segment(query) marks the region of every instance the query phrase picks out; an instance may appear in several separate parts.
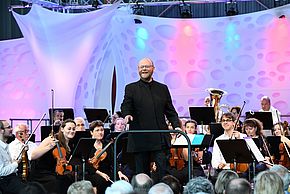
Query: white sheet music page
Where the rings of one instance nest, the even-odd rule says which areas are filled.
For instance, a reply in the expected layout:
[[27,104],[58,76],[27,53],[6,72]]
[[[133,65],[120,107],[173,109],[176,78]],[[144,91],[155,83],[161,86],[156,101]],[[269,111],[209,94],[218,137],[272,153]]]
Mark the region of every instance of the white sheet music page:
[[[186,145],[187,147],[188,143],[186,139],[182,134],[181,136],[177,138],[173,145]],[[189,136],[190,141],[191,143],[195,135],[193,134],[187,134],[188,138]]]
[[260,162],[261,162],[265,161],[265,159],[263,155],[261,153],[259,149],[251,137],[244,137],[244,139],[246,142],[248,146],[254,155],[257,161]]

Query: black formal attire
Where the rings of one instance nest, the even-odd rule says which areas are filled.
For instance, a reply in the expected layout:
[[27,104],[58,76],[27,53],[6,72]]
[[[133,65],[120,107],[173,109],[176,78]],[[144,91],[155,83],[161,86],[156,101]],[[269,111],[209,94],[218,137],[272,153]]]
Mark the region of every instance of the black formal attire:
[[[133,121],[129,122],[129,130],[141,130],[168,129],[165,117],[167,118],[174,128],[179,127],[179,122],[178,115],[172,103],[171,97],[167,86],[156,81],[146,82],[139,80],[139,81],[129,84],[125,88],[125,92],[124,99],[121,105],[121,111],[124,116],[130,115],[133,116]],[[127,152],[134,152],[136,169],[136,173],[140,173],[142,172],[150,175],[150,160],[156,162],[157,166],[157,171],[159,171],[160,178],[165,175],[169,165],[168,159],[163,151],[167,150],[167,154],[171,145],[169,133],[137,133],[128,135],[128,141]]]

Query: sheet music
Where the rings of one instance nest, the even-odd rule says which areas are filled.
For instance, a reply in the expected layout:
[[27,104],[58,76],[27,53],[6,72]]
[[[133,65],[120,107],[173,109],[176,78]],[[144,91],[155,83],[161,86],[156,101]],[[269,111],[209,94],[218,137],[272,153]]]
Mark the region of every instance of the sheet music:
[[248,146],[254,155],[257,161],[260,162],[265,161],[265,159],[263,155],[261,153],[259,149],[251,137],[244,137],[244,139],[246,142]]
[[[173,145],[178,145],[178,146],[182,145],[186,145],[187,147],[188,143],[186,139],[182,134],[180,137],[176,138],[176,140]],[[193,140],[195,135],[193,134],[187,134],[188,138],[189,137],[191,143]]]

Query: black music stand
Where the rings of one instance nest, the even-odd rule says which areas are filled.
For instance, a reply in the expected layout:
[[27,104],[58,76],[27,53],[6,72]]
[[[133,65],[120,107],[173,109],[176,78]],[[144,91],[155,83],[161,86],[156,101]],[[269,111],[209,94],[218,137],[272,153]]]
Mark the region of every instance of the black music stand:
[[109,122],[109,115],[107,109],[103,109],[89,108],[84,108],[84,111],[87,119],[90,124],[91,122],[96,120],[100,120],[105,123],[108,122]]
[[41,126],[41,141],[42,141],[51,134],[53,128],[53,133],[56,134],[54,133],[58,133],[60,126]]
[[[77,166],[80,165],[82,165],[82,172],[83,180],[85,180],[85,164],[87,160],[88,160],[92,149],[96,140],[91,138],[81,138],[78,142],[71,156],[71,158],[69,164]],[[75,181],[77,181],[77,174],[76,174],[75,175]],[[76,173],[78,173],[77,172],[77,168],[75,172]]]
[[267,130],[272,129],[273,125],[272,113],[270,112],[246,112],[245,115],[246,115],[246,119],[251,118],[255,118],[262,122],[263,124],[263,128]]
[[50,109],[49,107],[49,115],[50,121],[50,125],[52,125],[53,117],[54,116],[50,114],[54,114],[54,111],[58,110],[64,112],[64,120],[69,119],[74,119],[74,112],[73,108],[53,108],[53,112],[51,107]]
[[216,122],[215,119],[214,107],[189,107],[190,118],[196,121],[198,125],[207,125],[213,122]]
[[224,130],[221,124],[222,123],[210,123],[209,126],[210,132],[213,136],[213,140],[210,145],[212,148],[215,139],[221,135],[224,134]]
[[239,163],[252,163],[254,162],[251,151],[249,149],[245,140],[243,139],[235,139],[233,140],[216,140],[217,143],[221,151],[224,158],[227,163],[234,163],[234,167],[236,170],[236,164]]
[[77,143],[78,143],[81,138],[91,138],[91,134],[90,131],[76,131],[74,138],[69,142],[72,147],[72,148],[76,148]]
[[279,147],[279,146],[281,142],[281,137],[279,136],[267,136],[266,138],[268,143],[270,144],[270,150],[273,155],[274,153],[275,158],[277,159],[277,158],[279,159],[280,158]]

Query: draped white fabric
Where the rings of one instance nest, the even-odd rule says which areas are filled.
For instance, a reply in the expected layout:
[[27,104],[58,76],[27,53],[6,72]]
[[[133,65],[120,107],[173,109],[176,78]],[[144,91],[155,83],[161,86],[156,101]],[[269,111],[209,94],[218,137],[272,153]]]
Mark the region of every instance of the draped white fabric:
[[[117,93],[115,110],[118,110],[123,97],[125,84],[132,81],[138,80],[137,65],[138,60],[143,57],[150,57],[155,61],[156,71],[153,78],[168,85],[173,97],[174,104],[178,111],[180,116],[188,116],[188,106],[202,105],[203,98],[208,95],[205,89],[210,87],[221,88],[229,93],[223,97],[220,103],[232,106],[241,105],[244,100],[248,102],[245,110],[258,110],[260,106],[259,98],[263,95],[267,95],[271,97],[273,105],[284,114],[289,114],[290,80],[290,27],[289,23],[290,11],[290,5],[260,12],[230,17],[191,19],[179,19],[159,18],[130,15],[127,10],[117,9],[118,5],[114,5],[96,11],[78,14],[58,13],[33,5],[31,11],[24,16],[13,13],[24,35],[24,39],[0,43],[1,49],[1,67],[17,77],[2,74],[0,83],[3,90],[0,105],[5,108],[0,111],[0,117],[38,117],[50,107],[50,88],[55,89],[55,106],[68,107],[74,107],[77,115],[83,115],[82,107],[94,107],[111,109],[111,87],[113,68],[116,67],[117,83]],[[135,24],[133,19],[137,17],[141,20],[142,24]],[[286,19],[277,19],[280,14],[286,15]],[[31,109],[22,104],[29,102]],[[24,86],[19,88],[18,83]],[[26,115],[27,109],[30,114]]]

